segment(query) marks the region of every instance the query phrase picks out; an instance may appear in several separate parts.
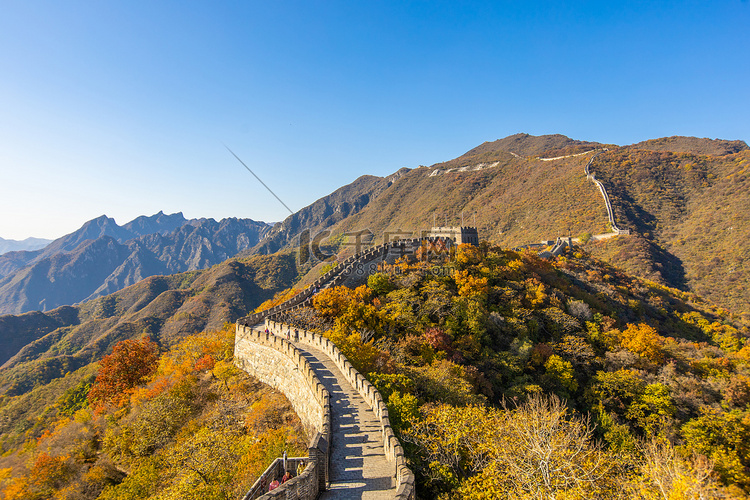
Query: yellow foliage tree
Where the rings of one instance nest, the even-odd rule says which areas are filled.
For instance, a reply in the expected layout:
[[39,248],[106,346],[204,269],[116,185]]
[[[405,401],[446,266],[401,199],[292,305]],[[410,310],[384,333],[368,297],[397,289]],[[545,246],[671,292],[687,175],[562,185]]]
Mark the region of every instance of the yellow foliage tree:
[[465,297],[469,297],[486,296],[488,289],[488,279],[485,277],[475,277],[467,270],[459,270],[454,273],[453,277],[458,289],[459,295]]
[[641,323],[636,325],[628,324],[626,329],[620,334],[620,343],[623,348],[655,363],[661,363],[664,357],[663,352],[664,339],[658,334],[654,328],[644,323]]
[[687,500],[717,498],[729,498],[724,495],[712,477],[713,463],[704,456],[696,454],[681,456],[669,442],[660,438],[654,438],[641,445],[641,459],[638,464],[638,472],[631,480],[628,485],[629,497],[636,500]]
[[468,266],[477,264],[482,261],[482,255],[479,248],[470,244],[460,244],[455,254],[455,259],[458,265],[464,268]]
[[458,487],[454,490],[455,498],[480,499],[573,499],[602,498],[617,488],[611,462],[606,454],[592,440],[593,428],[587,419],[573,416],[563,402],[554,396],[535,395],[518,408],[501,410],[476,406],[458,407],[443,405],[430,408],[423,419],[413,423],[404,433],[405,439],[419,447],[428,465],[426,473],[430,481]]
[[546,361],[544,365],[547,374],[559,384],[572,393],[578,389],[578,383],[575,376],[572,364],[570,362],[563,359],[559,355],[552,354]]

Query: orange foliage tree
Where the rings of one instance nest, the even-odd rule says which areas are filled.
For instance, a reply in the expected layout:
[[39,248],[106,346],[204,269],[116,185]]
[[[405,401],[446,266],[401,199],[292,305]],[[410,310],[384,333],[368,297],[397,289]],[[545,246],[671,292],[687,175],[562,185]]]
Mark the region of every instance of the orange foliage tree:
[[131,339],[122,341],[115,345],[112,354],[104,357],[101,362],[98,374],[88,396],[89,403],[94,407],[101,408],[107,405],[113,405],[118,406],[127,401],[131,390],[141,384],[155,371],[159,357],[158,346],[147,337],[140,339]]
[[276,293],[273,298],[264,301],[261,305],[256,308],[254,312],[258,313],[272,308],[290,299],[298,294],[302,291],[294,288],[290,288]]

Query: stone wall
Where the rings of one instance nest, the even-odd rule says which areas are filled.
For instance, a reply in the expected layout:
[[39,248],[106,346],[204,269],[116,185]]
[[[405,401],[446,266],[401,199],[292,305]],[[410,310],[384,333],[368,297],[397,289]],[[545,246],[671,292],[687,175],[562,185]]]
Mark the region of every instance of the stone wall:
[[[287,340],[237,323],[236,329],[234,360],[237,366],[260,380],[285,394],[311,437],[308,452],[308,465],[302,474],[273,491],[259,498],[316,499],[318,492],[325,489],[328,482],[328,464],[330,435],[330,396],[319,380],[306,358]],[[256,498],[250,491],[245,500]]]
[[[261,498],[265,500],[270,498],[303,499],[316,498],[319,492],[316,474],[317,463],[307,457],[299,457],[295,458],[288,458],[285,462],[284,458],[277,458],[258,479],[242,500],[252,500]],[[299,467],[304,467],[303,471],[285,483],[282,488],[268,492],[269,486],[273,481],[283,477],[286,471],[296,475]]]
[[[318,334],[305,330],[299,330],[299,343],[310,345],[324,352],[332,359],[346,379],[359,393],[371,408],[380,422],[385,456],[394,466],[394,473],[396,480],[397,492],[394,498],[402,500],[411,500],[415,498],[415,479],[412,471],[407,466],[403,448],[393,432],[390,422],[386,404],[379,392],[366,378],[357,371],[331,340]],[[266,328],[281,335],[290,327],[281,323],[266,320]]]
[[[251,490],[244,500],[274,498],[301,499],[316,498],[319,491],[323,491],[328,483],[328,468],[331,418],[329,396],[306,360],[296,348],[284,338],[256,330],[253,327],[285,311],[305,306],[319,289],[361,281],[375,269],[371,264],[379,259],[393,261],[409,247],[419,246],[424,240],[434,240],[434,238],[411,238],[376,246],[350,257],[333,268],[296,296],[268,310],[241,318],[236,322],[235,361],[237,366],[285,394],[313,438],[309,447],[309,462],[303,475],[258,498]],[[381,422],[385,456],[393,463],[397,486],[396,499],[413,500],[415,496],[414,475],[406,465],[403,449],[392,431],[386,405],[378,391],[360,374],[356,371],[333,343],[319,335],[303,330],[299,339],[326,352],[334,361],[347,379],[359,392]],[[302,485],[310,482],[302,478],[312,476],[318,479],[314,495],[311,488]]]
[[348,258],[320,277],[303,291],[283,303],[261,312],[249,315],[238,320],[236,324],[251,327],[259,324],[267,318],[276,316],[283,312],[307,305],[317,291],[324,288],[359,282],[374,271],[376,267],[370,265],[380,258],[392,263],[406,251],[420,245],[422,241],[435,239],[433,238],[408,238],[375,246]]

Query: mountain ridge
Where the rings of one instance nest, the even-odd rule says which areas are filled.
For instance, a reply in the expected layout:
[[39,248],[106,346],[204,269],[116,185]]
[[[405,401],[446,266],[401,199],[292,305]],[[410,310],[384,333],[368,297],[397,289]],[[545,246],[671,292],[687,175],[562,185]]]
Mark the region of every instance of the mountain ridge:
[[0,255],[14,251],[30,251],[39,250],[43,248],[53,241],[48,239],[30,237],[22,240],[6,239],[0,237]]
[[[257,243],[270,228],[267,224],[246,219],[227,218],[217,222],[213,219],[185,220],[181,213],[167,216],[161,213],[150,217],[137,218],[127,229],[121,229],[112,219],[102,216],[86,223],[79,232],[58,242],[53,248],[34,255],[31,262],[0,279],[0,313],[20,313],[32,310],[50,310],[62,305],[68,305],[108,294],[135,283],[149,276],[201,269],[222,262]],[[125,239],[141,230],[157,230],[133,238]],[[173,225],[179,225],[175,230],[169,231]]]
[[139,216],[120,227],[113,218],[103,215],[87,221],[77,230],[52,241],[43,248],[35,251],[25,251],[9,252],[13,255],[0,255],[0,277],[4,277],[25,266],[60,252],[67,252],[72,251],[86,240],[109,236],[121,243],[134,238],[155,232],[170,232],[189,221],[183,217],[182,212],[166,215],[161,211],[151,217]]
[[[699,286],[701,277],[685,279],[685,270],[696,266],[675,255],[669,238],[658,237],[651,222],[669,216],[663,210],[655,216],[652,209],[633,205],[633,196],[616,177],[630,168],[623,163],[615,176],[605,167],[610,158],[633,154],[650,163],[683,161],[688,155],[703,166],[750,152],[746,142],[676,136],[648,140],[624,146],[577,140],[559,134],[536,136],[521,133],[478,145],[455,159],[416,169],[405,168],[385,177],[363,175],[277,223],[259,229],[257,235],[235,244],[221,238],[217,249],[211,239],[218,237],[202,230],[188,229],[208,224],[204,219],[185,220],[183,214],[141,216],[120,227],[106,215],[90,221],[79,230],[36,252],[11,252],[0,257],[0,297],[7,297],[0,311],[19,312],[28,308],[52,308],[61,302],[45,303],[39,296],[20,305],[25,299],[7,276],[44,259],[60,250],[71,252],[89,237],[108,235],[120,244],[129,241],[127,258],[118,254],[119,263],[98,286],[76,296],[81,300],[107,294],[153,274],[166,274],[214,264],[233,254],[221,248],[231,247],[242,255],[265,254],[297,248],[301,232],[308,230],[311,238],[329,231],[330,237],[319,240],[333,250],[354,251],[345,234],[370,231],[378,241],[388,235],[415,235],[434,225],[477,225],[482,239],[512,247],[563,236],[579,236],[608,232],[605,208],[597,188],[586,178],[583,168],[594,151],[603,152],[593,166],[593,173],[609,190],[619,226],[635,229],[629,244],[623,240],[599,244],[598,255],[615,260],[640,275],[682,289]],[[674,167],[664,166],[654,179],[685,184],[680,173],[665,173]],[[627,180],[634,188],[650,182],[648,172]],[[685,196],[677,195],[680,200],[671,210],[687,210]],[[749,311],[750,296],[733,304]],[[173,231],[178,242],[167,242],[164,233],[177,226]],[[703,293],[721,302],[722,295],[702,288]],[[127,241],[129,235],[146,231],[151,233]],[[672,224],[678,220],[673,217],[660,223]],[[699,212],[700,196],[692,202]],[[705,193],[706,186],[691,187]],[[744,257],[734,264],[742,267]],[[632,250],[616,250],[624,245]],[[713,183],[708,176],[702,182]]]
[[[353,251],[344,234],[370,230],[378,242],[389,234],[416,235],[434,225],[461,225],[477,225],[481,238],[510,248],[563,236],[582,236],[586,242],[591,234],[609,232],[605,205],[597,187],[585,176],[584,167],[596,150],[600,154],[592,166],[592,172],[607,188],[618,227],[631,230],[631,236],[587,244],[594,254],[640,276],[680,289],[696,291],[743,314],[750,315],[750,271],[746,271],[750,257],[729,242],[750,238],[743,228],[750,227],[743,193],[750,191],[747,164],[750,160],[750,149],[744,141],[672,136],[622,146],[575,140],[559,134],[544,136],[518,134],[482,144],[455,159],[398,173],[398,181],[371,186],[365,203],[341,217],[301,217],[298,213],[277,224],[273,247],[261,242],[252,252],[296,247],[301,229],[311,229],[311,235],[330,230],[330,238],[321,240],[347,252]],[[715,269],[705,264],[715,258],[709,251],[684,251],[691,248],[707,249],[719,247],[726,255]],[[311,214],[316,203],[326,207],[325,196],[305,209]],[[700,213],[702,231],[690,227]],[[687,237],[696,244],[687,248],[681,241]],[[722,287],[711,286],[712,280],[723,282]],[[714,227],[723,227],[726,234],[716,233]],[[737,232],[737,238],[727,236],[731,230]],[[721,207],[721,211],[709,209],[707,205]],[[677,213],[696,214],[684,218]]]

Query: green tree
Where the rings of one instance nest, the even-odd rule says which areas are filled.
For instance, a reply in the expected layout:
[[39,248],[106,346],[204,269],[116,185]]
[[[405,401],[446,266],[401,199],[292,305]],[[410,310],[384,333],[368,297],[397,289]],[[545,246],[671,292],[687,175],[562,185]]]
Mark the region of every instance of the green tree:
[[553,353],[544,364],[547,376],[556,384],[562,387],[570,394],[578,390],[578,383],[576,379],[572,364]]
[[367,285],[370,290],[377,296],[381,296],[385,295],[392,290],[394,287],[389,278],[387,274],[383,273],[376,273],[369,276],[367,281]]

